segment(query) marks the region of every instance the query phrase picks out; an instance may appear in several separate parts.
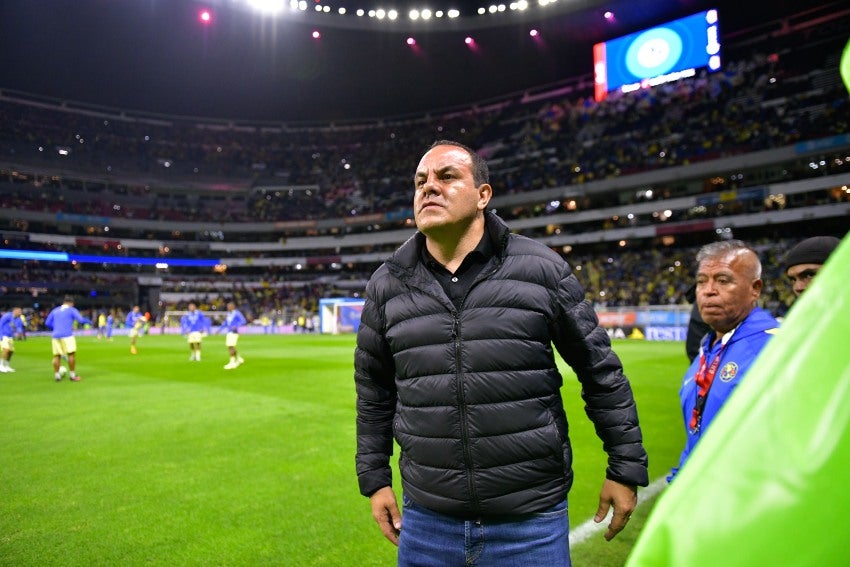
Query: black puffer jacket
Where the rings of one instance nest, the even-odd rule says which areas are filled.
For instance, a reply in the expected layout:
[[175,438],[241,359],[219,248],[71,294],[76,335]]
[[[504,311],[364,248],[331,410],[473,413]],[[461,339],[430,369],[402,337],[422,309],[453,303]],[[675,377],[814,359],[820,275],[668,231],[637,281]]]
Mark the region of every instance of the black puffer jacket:
[[392,482],[389,462],[394,434],[401,448],[400,465],[404,493],[422,506],[442,513],[466,517],[528,514],[549,508],[564,498],[572,482],[572,455],[560,391],[562,378],[556,367],[552,344],[580,378],[587,411],[609,456],[608,478],[632,485],[647,485],[647,461],[630,386],[605,332],[566,262],[547,247],[530,239],[510,233],[500,218],[488,213],[486,226],[496,247],[495,257],[481,272],[458,311],[435,279],[419,259],[425,236],[417,232],[371,277],[357,338],[355,376],[357,395],[357,470],[361,492],[367,496]]

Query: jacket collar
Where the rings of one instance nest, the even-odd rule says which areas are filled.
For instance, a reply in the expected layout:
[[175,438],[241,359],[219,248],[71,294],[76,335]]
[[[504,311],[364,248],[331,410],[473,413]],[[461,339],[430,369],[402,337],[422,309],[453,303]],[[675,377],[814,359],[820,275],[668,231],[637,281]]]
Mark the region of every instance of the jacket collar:
[[[766,311],[759,307],[754,307],[753,309],[737,327],[728,333],[729,337],[724,342],[728,344],[732,344],[753,335],[761,333],[768,333],[773,334],[778,327],[776,320]],[[707,334],[702,343],[702,347],[708,352],[708,348],[716,333],[712,331]]]
[[[425,235],[418,231],[399,247],[387,261],[388,268],[400,278],[405,273],[411,275],[420,261],[422,249],[425,245]],[[502,219],[492,212],[485,212],[485,228],[493,244],[494,254],[500,261],[504,256],[510,231]]]

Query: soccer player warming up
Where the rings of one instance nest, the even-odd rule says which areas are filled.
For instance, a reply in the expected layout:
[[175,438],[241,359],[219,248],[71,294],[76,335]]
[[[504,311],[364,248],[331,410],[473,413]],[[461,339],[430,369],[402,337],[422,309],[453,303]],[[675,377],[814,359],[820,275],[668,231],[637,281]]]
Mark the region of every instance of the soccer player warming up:
[[21,307],[15,307],[11,310],[0,317],[0,350],[2,350],[2,358],[0,358],[0,373],[12,373],[16,370],[10,366],[10,361],[14,351],[15,320],[20,320],[21,311]]
[[203,335],[209,332],[210,328],[210,321],[204,314],[197,310],[195,303],[188,304],[188,312],[181,317],[181,332],[187,336],[190,352],[190,361],[201,361],[201,343]]
[[125,321],[125,326],[130,329],[129,334],[131,343],[130,350],[131,354],[137,354],[136,341],[145,323],[144,314],[140,312],[140,308],[137,304],[128,314]]
[[64,374],[60,370],[60,358],[67,357],[70,380],[76,382],[82,379],[76,373],[76,343],[73,334],[73,325],[75,321],[82,325],[92,325],[92,321],[82,316],[74,306],[74,299],[70,296],[65,296],[63,304],[53,309],[48,315],[45,321],[46,326],[53,329],[52,336],[52,345],[54,377],[57,382],[61,380]]
[[227,305],[227,314],[225,320],[217,332],[227,331],[225,344],[228,349],[230,358],[228,363],[223,368],[227,370],[234,369],[244,363],[244,359],[238,355],[237,348],[239,333],[239,327],[248,323],[243,314],[236,308],[235,303],[231,301]]

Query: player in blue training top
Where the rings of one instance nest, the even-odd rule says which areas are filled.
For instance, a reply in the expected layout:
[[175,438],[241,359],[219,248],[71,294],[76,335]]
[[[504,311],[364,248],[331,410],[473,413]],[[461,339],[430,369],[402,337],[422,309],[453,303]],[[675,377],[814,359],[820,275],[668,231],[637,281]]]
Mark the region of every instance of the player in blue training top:
[[26,330],[27,324],[26,315],[21,312],[20,317],[14,318],[13,322],[15,329],[16,334],[15,338],[26,341]]
[[0,357],[0,373],[11,373],[16,371],[10,365],[10,361],[14,351],[14,341],[16,325],[20,323],[21,307],[14,307],[11,311],[4,313],[0,319],[0,350],[2,350],[2,357]]
[[112,336],[114,321],[114,316],[112,311],[106,316],[106,338],[110,341],[112,341]]
[[130,329],[129,333],[130,341],[131,341],[130,350],[131,354],[137,354],[136,342],[145,322],[144,314],[142,314],[138,305],[136,305],[127,315],[125,322],[125,326]]
[[236,308],[235,303],[231,301],[227,303],[227,315],[217,333],[227,330],[226,343],[230,357],[229,361],[223,368],[228,370],[234,369],[243,364],[244,359],[238,355],[237,348],[239,334],[239,327],[247,324],[247,321],[243,314]]
[[210,332],[211,325],[210,321],[202,312],[198,311],[194,302],[188,304],[188,312],[181,317],[180,325],[182,334],[187,335],[190,352],[190,356],[189,361],[201,361],[201,347],[202,337],[206,334]]
[[68,358],[68,368],[70,372],[70,380],[76,382],[82,378],[76,374],[76,342],[73,333],[74,329],[73,325],[75,321],[82,325],[92,325],[92,321],[82,316],[74,306],[74,299],[70,296],[65,296],[63,304],[53,309],[48,315],[45,321],[45,325],[53,329],[52,336],[52,344],[54,377],[57,382],[63,378],[60,372],[60,358],[64,356]]

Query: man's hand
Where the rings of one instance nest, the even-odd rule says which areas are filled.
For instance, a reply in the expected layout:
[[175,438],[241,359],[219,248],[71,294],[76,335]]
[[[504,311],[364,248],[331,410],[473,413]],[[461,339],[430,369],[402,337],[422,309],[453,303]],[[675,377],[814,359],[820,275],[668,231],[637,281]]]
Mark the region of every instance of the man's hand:
[[602,522],[608,514],[609,509],[613,506],[613,515],[607,531],[604,536],[607,541],[612,540],[625,526],[637,504],[637,487],[623,484],[606,478],[601,491],[598,510],[593,520],[597,523]]
[[373,517],[378,524],[382,532],[387,539],[398,547],[399,536],[402,524],[395,494],[391,487],[387,486],[376,491],[370,498]]

